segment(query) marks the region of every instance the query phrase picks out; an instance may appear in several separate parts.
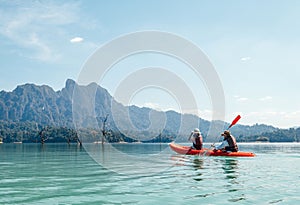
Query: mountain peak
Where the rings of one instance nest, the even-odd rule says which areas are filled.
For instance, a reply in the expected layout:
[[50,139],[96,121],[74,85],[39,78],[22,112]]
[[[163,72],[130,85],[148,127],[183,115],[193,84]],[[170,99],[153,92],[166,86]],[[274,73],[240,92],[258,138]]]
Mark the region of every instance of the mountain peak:
[[76,83],[75,81],[71,79],[67,79],[65,84],[65,88],[69,90],[70,89],[72,89],[72,91]]

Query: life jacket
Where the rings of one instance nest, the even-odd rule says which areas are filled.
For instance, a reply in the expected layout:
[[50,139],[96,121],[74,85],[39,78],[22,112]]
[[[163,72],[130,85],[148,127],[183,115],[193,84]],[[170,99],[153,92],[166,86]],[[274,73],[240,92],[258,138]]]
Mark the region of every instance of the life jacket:
[[194,133],[193,136],[195,140],[195,142],[193,142],[193,146],[198,150],[201,150],[202,148],[202,141],[201,137],[203,137],[199,134],[201,133]]
[[237,146],[235,138],[231,135],[230,135],[226,137],[226,141],[227,141],[229,146],[226,146],[225,149],[229,151],[236,152],[238,151],[238,146]]

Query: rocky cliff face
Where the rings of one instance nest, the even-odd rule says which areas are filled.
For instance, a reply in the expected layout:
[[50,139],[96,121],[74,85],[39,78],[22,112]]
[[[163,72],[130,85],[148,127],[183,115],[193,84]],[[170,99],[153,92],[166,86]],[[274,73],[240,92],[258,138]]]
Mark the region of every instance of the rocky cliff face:
[[[181,135],[183,139],[189,135],[190,131],[196,127],[200,127],[202,134],[206,136],[210,127],[210,122],[197,117],[193,115],[183,115],[173,111],[161,112],[148,108],[140,108],[136,106],[125,106],[115,101],[113,97],[106,90],[95,83],[84,86],[75,84],[75,81],[69,79],[62,90],[56,92],[50,87],[46,85],[39,86],[32,84],[21,85],[11,92],[0,91],[0,120],[4,121],[19,122],[33,122],[42,125],[66,127],[89,127],[101,129],[101,125],[104,117],[108,115],[107,124],[109,129],[118,130],[127,135],[135,135],[139,138],[148,139],[150,137],[156,136],[161,132],[166,132],[172,135]],[[275,130],[276,128],[264,125],[248,126],[237,125],[231,129],[234,134],[239,135],[259,134],[263,132],[270,132]],[[213,142],[216,136],[212,136]],[[227,122],[224,127],[228,126]]]
[[66,87],[60,91],[56,92],[50,87],[45,85],[41,86],[37,86],[33,84],[29,84],[21,85],[11,92],[7,92],[3,91],[0,92],[0,120],[13,121],[32,121],[36,122],[40,124],[49,125],[67,125],[71,122],[72,114],[71,105],[72,95],[73,89],[75,82],[69,79],[66,83]]

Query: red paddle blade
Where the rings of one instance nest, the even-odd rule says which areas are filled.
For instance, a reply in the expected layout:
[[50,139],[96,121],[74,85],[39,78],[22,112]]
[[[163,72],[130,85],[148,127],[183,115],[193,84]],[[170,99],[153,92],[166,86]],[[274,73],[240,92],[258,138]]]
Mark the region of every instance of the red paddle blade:
[[232,127],[234,125],[240,120],[241,116],[239,114],[232,122],[228,128],[228,129]]

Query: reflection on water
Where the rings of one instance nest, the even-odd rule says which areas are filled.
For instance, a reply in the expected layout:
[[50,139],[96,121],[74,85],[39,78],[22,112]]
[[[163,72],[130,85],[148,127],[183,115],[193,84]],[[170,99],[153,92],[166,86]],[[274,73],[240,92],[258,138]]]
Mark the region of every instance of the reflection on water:
[[196,170],[199,169],[203,169],[204,160],[201,158],[197,158],[193,160],[193,166]]
[[193,167],[195,168],[196,174],[194,178],[192,178],[196,181],[202,181],[203,179],[202,175],[203,175],[201,170],[203,169],[204,161],[204,159],[202,158],[195,158],[193,161]]
[[227,179],[227,185],[225,186],[228,192],[234,194],[232,193],[236,193],[236,195],[232,195],[231,198],[228,199],[229,202],[236,202],[244,200],[247,200],[243,192],[242,194],[242,185],[239,180],[238,178],[239,174],[239,162],[237,159],[227,158],[226,158],[222,160],[219,160],[223,162],[222,166],[223,172],[225,176],[225,179]]
[[[239,163],[240,163],[239,159],[233,158],[217,158],[211,157],[211,158],[196,156],[181,156],[181,158],[177,157],[177,163],[179,160],[181,166],[185,166],[190,169],[186,169],[187,176],[191,176],[192,179],[197,182],[192,188],[196,188],[200,189],[206,184],[211,180],[215,180],[219,181],[218,185],[222,186],[217,189],[212,190],[208,190],[207,187],[198,194],[193,197],[207,198],[217,194],[226,194],[227,201],[231,203],[234,202],[240,202],[246,200],[247,198],[244,192],[244,185],[243,181],[239,178],[240,170]],[[213,172],[208,172],[209,169]]]
[[227,181],[228,183],[226,187],[227,187],[229,192],[233,192],[238,190],[237,189],[235,186],[232,185],[239,185],[238,176],[238,160],[234,159],[227,159],[227,158],[221,161],[223,162],[222,167],[225,175],[225,179],[229,180]]
[[203,174],[208,171],[204,170],[207,169],[211,169],[215,170],[215,174],[220,173],[220,169],[218,168],[221,168],[223,175],[227,181],[228,191],[230,192],[238,190],[234,188],[232,190],[229,186],[233,184],[239,184],[238,180],[238,176],[239,172],[238,171],[239,167],[238,164],[239,160],[232,158],[210,158],[199,156],[178,155],[174,155],[171,159],[177,163],[173,165],[179,166],[183,166],[192,167],[193,169],[193,175],[194,175],[193,179],[196,181],[201,181],[204,179]]
[[238,172],[237,174],[238,168],[238,160],[234,159],[226,159],[222,160],[223,162],[223,164],[222,169],[224,170],[224,174],[225,174],[227,179],[235,179],[239,176],[237,176]]

